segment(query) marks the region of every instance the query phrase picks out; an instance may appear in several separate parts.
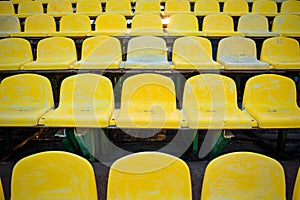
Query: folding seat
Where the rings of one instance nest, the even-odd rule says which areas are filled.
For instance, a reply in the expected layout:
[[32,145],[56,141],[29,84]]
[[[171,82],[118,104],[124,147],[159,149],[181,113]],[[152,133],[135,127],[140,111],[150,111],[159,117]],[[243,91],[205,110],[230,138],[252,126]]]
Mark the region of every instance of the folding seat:
[[13,37],[44,37],[49,36],[56,32],[56,26],[54,17],[51,16],[46,14],[36,14],[38,15],[33,15],[28,17],[25,19],[24,32],[14,33],[10,35]]
[[226,14],[233,16],[240,16],[248,13],[249,11],[248,4],[246,0],[227,0],[224,2],[223,13]]
[[210,40],[206,39],[207,38],[192,36],[188,36],[190,37],[183,37],[176,39],[173,45],[173,49],[172,60],[174,64],[174,69],[219,69],[220,67],[219,63],[213,61],[212,56],[212,46]]
[[130,16],[132,15],[131,8],[131,4],[129,0],[110,0],[106,2],[105,12],[108,13],[116,14],[120,14],[126,16]]
[[264,16],[259,14],[254,14],[250,13],[252,14],[247,14],[240,17],[238,23],[237,31],[242,33],[246,36],[255,37],[265,37],[278,36],[279,34],[280,33],[270,32],[269,29],[268,21],[267,17]]
[[297,1],[290,0],[282,2],[280,10],[281,15],[282,14],[289,14],[300,15],[300,1]]
[[107,199],[183,199],[190,200],[192,199],[191,188],[191,181],[189,169],[186,163],[179,158],[166,154],[158,152],[141,152],[122,157],[114,162],[111,167],[109,173],[108,182]]
[[194,9],[194,14],[197,16],[205,16],[209,14],[213,14],[221,12],[220,11],[220,6],[218,1],[216,0],[198,0],[195,2]]
[[[285,194],[285,177],[283,168],[279,162],[269,157],[260,154],[249,152],[235,152],[233,153],[225,154],[211,161],[207,166],[204,175],[201,196],[201,200],[216,199],[229,199],[233,200],[244,199],[286,199]],[[226,170],[223,170],[225,166]]]
[[95,17],[101,14],[102,14],[102,9],[101,2],[97,0],[80,0],[76,5],[76,12],[77,14],[81,14],[93,17]]
[[167,31],[168,35],[175,36],[189,35],[196,36],[201,36],[204,34],[200,31],[199,30],[197,17],[191,14],[175,14],[170,17],[170,21],[168,25]]
[[8,37],[12,34],[17,32],[21,32],[20,22],[19,21],[18,17],[11,15],[6,15],[2,14],[4,15],[0,15],[0,37]]
[[166,128],[175,129],[180,127],[181,116],[176,107],[176,95],[174,82],[170,78],[157,74],[151,74],[145,73],[132,76],[126,79],[123,83],[122,87],[121,104],[120,109],[116,117],[116,123],[117,127],[124,128]]
[[26,17],[33,15],[39,14],[43,14],[43,6],[41,2],[37,1],[27,1],[19,3],[18,8],[18,12],[17,16],[21,18]]
[[231,70],[265,70],[270,69],[270,65],[268,63],[257,60],[257,56],[256,45],[255,41],[249,38],[242,37],[238,36],[231,36],[233,37],[229,37],[221,39],[218,45],[217,56],[217,62],[224,66],[224,69]]
[[296,87],[294,81],[291,79],[280,75],[270,74],[265,74],[263,75],[258,75],[249,79],[246,83],[244,94],[243,105],[246,110],[257,120],[259,127],[264,128],[300,128],[300,109],[297,104],[296,95]]
[[163,27],[162,23],[161,18],[159,15],[151,14],[141,14],[133,17],[132,22],[131,28],[130,35],[135,36],[145,35],[164,36],[165,34],[163,31]]
[[13,3],[10,1],[0,1],[0,13],[1,15],[4,14],[14,15],[15,13]]
[[0,85],[0,126],[5,127],[18,126],[25,127],[29,127],[36,126],[40,117],[48,111],[54,106],[53,101],[52,90],[50,82],[47,78],[39,75],[33,74],[17,74],[3,79]]
[[156,14],[160,15],[161,11],[160,4],[160,0],[137,0],[136,2],[135,9],[134,15],[135,14]]
[[133,38],[129,40],[128,44],[127,55],[127,60],[125,63],[125,68],[129,68],[150,69],[167,69],[169,68],[169,64],[167,60],[167,51],[166,42],[161,38],[153,36],[142,36],[134,38]]
[[190,4],[188,0],[167,0],[165,4],[165,8],[164,13],[165,16],[176,14],[178,14],[191,13],[190,6]]
[[203,28],[202,30],[205,35],[209,36],[213,36],[222,37],[227,36],[242,35],[242,33],[234,31],[234,23],[232,17],[226,14],[218,13],[220,14],[211,14],[204,17],[203,22]]
[[239,109],[237,103],[237,95],[235,82],[231,78],[217,74],[204,74],[200,75],[197,75],[190,78],[186,81],[184,90],[182,106],[182,110],[189,127],[195,129],[250,129],[257,124],[248,113]]
[[100,35],[107,35],[111,36],[116,35],[125,35],[127,32],[127,24],[125,16],[118,14],[105,14],[101,15],[96,18],[95,27],[95,31],[93,31],[89,34],[87,34],[91,36]]
[[256,0],[258,1],[254,1],[252,7],[252,13],[258,14],[266,16],[276,16],[277,14],[277,5],[275,1],[269,0]]
[[287,14],[288,15],[283,15],[277,16],[274,18],[272,28],[272,32],[277,32],[281,34],[283,36],[296,37],[300,37],[300,16]]
[[73,13],[73,10],[71,2],[67,0],[50,0],[48,4],[47,5],[47,14],[51,15],[55,17],[60,17],[64,15],[71,14]]
[[19,70],[21,66],[28,62],[30,62],[33,60],[31,48],[30,44],[27,40],[20,38],[6,38],[0,40],[0,70]]
[[274,38],[269,38],[264,41],[262,47],[261,51],[260,60],[263,61],[270,63],[272,68],[275,69],[299,69],[300,67],[300,51],[299,44],[297,40],[292,38],[278,37],[272,37]]
[[43,116],[39,122],[39,124],[43,124],[44,126],[57,127],[107,127],[108,125],[114,109],[114,98],[112,85],[110,80],[104,76],[93,74],[78,74],[65,78],[62,83],[60,93],[59,107]]
[[298,168],[298,172],[296,178],[296,180],[294,186],[293,195],[292,200],[296,200],[300,199],[300,168]]
[[69,69],[71,64],[75,62],[77,59],[76,49],[74,41],[72,39],[63,37],[50,37],[52,38],[47,38],[40,40],[37,46],[37,57],[36,61],[25,64],[21,69],[28,70],[52,70],[65,69]]
[[54,36],[69,36],[78,37],[87,36],[91,31],[91,25],[90,18],[86,15],[84,15],[75,13],[73,14],[66,15],[61,17],[60,22],[60,31],[52,34]]
[[122,60],[122,53],[120,41],[116,38],[105,36],[97,36],[95,37],[88,38],[83,41],[82,48],[82,54],[81,52],[82,59],[74,64],[71,68],[80,69],[118,69]]
[[91,164],[83,158],[74,154],[68,152],[50,151],[38,153],[26,157],[17,162],[13,169],[11,181],[11,198],[14,199],[86,199],[96,200],[98,197],[94,172]]

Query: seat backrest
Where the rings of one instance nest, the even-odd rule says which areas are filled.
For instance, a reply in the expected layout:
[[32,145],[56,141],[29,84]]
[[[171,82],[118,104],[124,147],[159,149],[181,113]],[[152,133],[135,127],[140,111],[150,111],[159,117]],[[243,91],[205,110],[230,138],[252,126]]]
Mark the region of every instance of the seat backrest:
[[52,33],[56,32],[56,26],[54,18],[52,16],[45,14],[36,14],[38,15],[33,15],[28,17],[25,19],[24,32],[28,32],[28,33],[32,32],[37,33]]
[[71,14],[63,16],[62,17],[60,21],[60,31],[63,32],[74,32],[79,31],[90,32],[91,30],[91,25],[90,18],[86,15],[85,15],[74,13],[75,14]]
[[11,15],[0,15],[0,33],[2,32],[7,33],[20,32],[21,30],[20,23],[18,17]]
[[82,157],[66,152],[51,151],[34,154],[26,157],[22,159],[14,166],[12,174],[11,195],[11,199],[37,199],[42,199],[46,198],[53,199],[59,199],[63,198],[70,199],[97,199],[97,192],[94,172],[90,163]]
[[135,14],[143,13],[160,14],[161,11],[160,6],[160,0],[137,0],[136,3],[135,10]]
[[132,22],[131,28],[134,29],[152,28],[163,28],[161,19],[159,15],[151,14],[141,14],[133,17]]
[[285,199],[285,177],[283,168],[279,162],[269,157],[260,154],[248,152],[235,152],[233,153],[225,154],[211,161],[206,168],[203,183],[201,197],[202,200],[213,199],[230,199],[234,200],[241,199]]
[[224,3],[223,12],[230,13],[248,13],[248,5],[247,1],[243,0],[226,0]]
[[266,15],[273,15],[277,14],[277,5],[275,1],[269,0],[257,0],[259,1],[254,1],[253,4],[252,9],[252,13],[254,13]]
[[39,14],[43,14],[43,6],[41,2],[37,1],[25,1],[20,3],[19,2],[18,9],[18,14],[23,14],[32,15]]
[[121,158],[114,162],[109,171],[108,186],[107,195],[108,199],[167,199],[192,199],[191,192],[191,182],[189,169],[185,162],[178,158],[165,154],[157,152],[142,152],[129,155]]
[[155,74],[141,74],[135,75],[130,77],[125,80],[122,86],[121,109],[133,110],[138,111],[144,112],[154,110],[160,110],[169,111],[173,112],[176,111],[176,95],[174,82],[169,78],[161,75]]
[[53,15],[62,14],[69,14],[73,13],[72,5],[70,1],[66,0],[50,0],[48,4],[47,5],[47,14],[51,14],[49,15],[55,14]]
[[93,13],[101,14],[102,13],[102,9],[101,2],[97,0],[81,0],[77,2],[76,7],[76,13],[80,14]]
[[280,10],[280,13],[284,14],[295,13],[299,14],[300,12],[300,1],[296,1],[290,0],[288,1],[286,1],[282,2]]
[[108,30],[110,31],[114,30],[121,31],[125,33],[127,29],[127,26],[126,19],[123,15],[117,14],[105,14],[98,16],[96,20],[95,29],[97,31],[104,31]]
[[170,21],[168,25],[168,30],[175,31],[179,31],[177,32],[184,31],[199,31],[198,22],[197,17],[191,14],[175,14],[170,17]]
[[0,1],[0,14],[11,14],[11,15],[15,14],[14,8],[12,2],[10,1]]
[[226,31],[233,32],[234,30],[234,25],[232,17],[226,14],[218,13],[220,14],[211,14],[204,17],[203,22],[203,31],[213,32],[218,31]]
[[105,12],[108,13],[113,13],[126,15],[130,15],[131,13],[131,5],[130,0],[110,0],[106,2]]
[[237,30],[240,32],[263,32],[261,33],[269,32],[268,24],[268,20],[267,17],[264,16],[259,14],[247,14],[245,15],[244,15],[239,18]]
[[272,28],[272,32],[296,32],[300,34],[300,16],[288,14],[284,15],[276,16],[273,21]]
[[184,12],[182,13],[190,12],[190,4],[188,0],[167,0],[165,4],[165,13],[172,12]]
[[296,178],[296,180],[294,186],[293,195],[292,200],[296,200],[300,199],[300,168],[298,168],[298,172]]
[[220,6],[218,1],[216,0],[198,0],[195,2],[194,9],[194,13],[198,14],[201,13],[219,13],[220,11]]
[[1,176],[0,178],[0,199],[5,200],[3,186],[2,185]]
[[74,41],[72,39],[63,37],[52,37],[50,38],[46,38],[39,41],[37,48],[37,61],[44,62],[62,62],[68,60],[77,59],[76,49]]

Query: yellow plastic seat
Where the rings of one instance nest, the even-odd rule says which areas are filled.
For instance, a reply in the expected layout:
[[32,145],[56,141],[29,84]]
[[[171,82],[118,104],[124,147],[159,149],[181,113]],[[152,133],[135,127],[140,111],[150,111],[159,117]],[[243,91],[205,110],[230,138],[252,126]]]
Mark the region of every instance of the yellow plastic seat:
[[155,74],[148,74],[146,73],[144,74],[135,75],[130,77],[125,80],[122,86],[121,106],[116,118],[116,125],[121,128],[168,128],[172,129],[181,127],[180,126],[181,117],[179,112],[176,107],[176,95],[174,82],[169,78],[161,75]]
[[47,78],[39,75],[33,74],[17,74],[3,79],[0,85],[0,126],[5,127],[20,126],[25,127],[29,127],[36,126],[40,117],[48,111],[54,106],[53,101],[52,90],[50,82]]
[[113,90],[112,85],[109,79],[103,76],[98,75],[94,74],[79,74],[68,77],[64,79],[61,86],[60,95],[59,107],[43,116],[39,122],[39,124],[43,124],[44,126],[57,127],[107,127],[108,125],[114,109],[114,101]]
[[248,113],[239,109],[237,103],[237,95],[235,82],[231,78],[217,74],[203,74],[201,75],[197,75],[190,78],[186,81],[184,90],[182,106],[182,111],[186,118],[187,123],[190,128],[197,129],[251,129],[252,125],[256,125],[255,121],[251,117]]
[[95,23],[95,31],[93,31],[89,34],[90,36],[103,35],[114,36],[112,35],[122,36],[126,34],[127,32],[127,24],[125,16],[118,14],[105,14],[98,16]]
[[69,38],[61,37],[53,37],[49,38],[46,38],[39,41],[37,48],[37,57],[36,61],[25,64],[23,67],[24,70],[52,70],[65,69],[69,69],[71,64],[75,62],[77,60],[77,56],[75,44],[73,40]]
[[3,14],[7,14],[14,15],[15,13],[13,3],[9,1],[0,1],[0,12],[1,16]]
[[216,199],[229,199],[233,200],[248,199],[274,199],[285,200],[285,177],[283,168],[279,162],[269,157],[260,154],[249,152],[235,152],[220,156],[211,161],[206,168],[203,183],[201,196],[201,200]]
[[197,16],[205,16],[209,14],[213,14],[221,12],[220,11],[220,6],[218,1],[216,0],[198,0],[195,2],[194,9],[194,14]]
[[0,15],[0,37],[8,37],[12,34],[14,33],[21,32],[20,22],[19,21],[18,17],[11,15],[6,15],[2,14],[4,15]]
[[91,31],[91,25],[90,18],[86,15],[84,15],[75,13],[73,14],[66,15],[61,17],[60,22],[60,31],[52,34],[54,36],[69,36],[78,37],[87,36]]
[[1,200],[5,200],[3,188],[1,178],[0,179],[0,198]]
[[190,6],[190,2],[187,0],[167,0],[165,4],[165,6],[164,15],[167,16],[175,14],[182,14],[191,13]]
[[212,56],[212,46],[210,41],[206,38],[193,36],[188,36],[190,37],[183,37],[176,39],[173,45],[173,49],[172,60],[174,64],[174,69],[219,69],[220,67],[219,63],[213,61]]
[[41,2],[35,1],[27,1],[19,3],[18,8],[18,12],[17,16],[21,18],[23,17],[27,17],[33,15],[39,14],[43,14],[43,6]]
[[276,16],[277,14],[277,5],[275,1],[269,0],[256,0],[258,1],[254,1],[252,7],[252,13],[258,14],[266,16]]
[[90,16],[94,17],[99,15],[102,14],[102,9],[101,2],[97,0],[80,0],[76,5],[76,13],[79,14]]
[[105,12],[107,13],[116,14],[120,14],[126,16],[130,16],[132,15],[131,8],[131,4],[129,0],[108,0],[106,3]]
[[74,64],[73,68],[78,69],[118,69],[122,60],[122,54],[121,45],[119,40],[115,38],[106,36],[98,36],[94,37],[85,39],[82,45],[82,59]]
[[197,17],[191,14],[175,14],[170,17],[170,21],[168,25],[167,31],[168,35],[175,36],[180,36],[184,35],[191,36],[189,35],[196,36],[201,36],[204,34],[200,31],[199,30]]
[[259,127],[264,128],[300,128],[300,109],[297,104],[296,97],[296,89],[295,84],[292,79],[283,76],[271,74],[265,74],[263,75],[258,75],[249,79],[246,84],[244,92],[243,105],[246,110],[257,120]]
[[136,0],[135,11],[134,13],[135,15],[140,14],[155,14],[159,15],[161,12],[160,4],[160,0]]
[[33,59],[30,43],[26,40],[21,38],[6,38],[0,40],[0,70],[19,70],[21,66],[28,62],[31,62]]
[[203,22],[203,30],[202,28],[203,33],[207,36],[211,36],[222,37],[238,35],[242,35],[242,33],[234,31],[234,23],[232,17],[226,14],[220,13],[216,14],[211,14],[204,17]]
[[33,199],[87,199],[96,200],[98,197],[94,172],[91,164],[83,158],[74,154],[66,152],[52,151],[47,151],[45,152],[37,153],[26,157],[17,162],[13,169],[11,182],[11,199],[22,199],[26,200]]
[[223,13],[226,14],[233,16],[240,16],[248,13],[249,11],[248,4],[246,0],[227,0],[224,2]]
[[10,2],[12,2],[14,4],[18,4],[25,1],[33,1],[31,0],[10,0]]
[[132,22],[130,34],[132,36],[148,35],[161,36],[165,35],[163,31],[163,27],[162,23],[161,18],[159,15],[151,14],[140,14],[133,17]]
[[296,177],[296,181],[295,181],[293,193],[292,200],[299,200],[300,198],[300,169],[299,167],[298,172]]
[[224,69],[231,70],[266,70],[270,68],[269,64],[265,62],[259,61],[256,56],[257,54],[255,41],[249,38],[247,38],[239,36],[231,36],[233,37],[229,37],[221,39],[218,45],[217,56],[217,62],[224,66]]
[[125,68],[151,69],[167,69],[169,68],[169,64],[167,60],[167,51],[166,42],[161,38],[153,36],[141,36],[139,37],[133,38],[129,40],[128,44],[127,55],[127,60],[125,63]]
[[256,14],[250,13],[252,14],[247,14],[240,17],[238,23],[237,31],[242,33],[246,36],[255,37],[266,37],[277,36],[280,34],[278,33],[270,32],[269,30],[268,19],[264,15]]
[[281,15],[282,14],[289,14],[300,15],[300,1],[297,1],[290,0],[282,2],[280,10]]
[[60,17],[64,15],[72,14],[73,12],[73,10],[71,2],[67,0],[50,0],[48,4],[47,5],[47,14],[51,15],[55,17]]
[[56,26],[55,22],[54,17],[51,16],[46,14],[36,14],[38,15],[33,15],[28,17],[25,19],[24,32],[14,33],[10,35],[13,37],[44,37],[49,36],[54,33],[56,32]]
[[111,167],[109,173],[108,182],[107,199],[129,199],[134,200],[143,199],[147,200],[156,199],[177,200],[181,199],[190,200],[192,199],[191,188],[191,181],[189,169],[186,163],[179,158],[166,154],[158,152],[140,152],[123,157],[114,162]]
[[269,38],[264,41],[262,47],[261,51],[260,60],[263,61],[270,63],[273,69],[299,69],[300,67],[300,50],[298,41],[296,39],[283,37],[272,37],[274,38]]
[[300,16],[287,14],[288,15],[283,15],[277,16],[274,18],[272,28],[272,32],[276,32],[281,33],[279,34],[283,36],[296,37],[300,37]]

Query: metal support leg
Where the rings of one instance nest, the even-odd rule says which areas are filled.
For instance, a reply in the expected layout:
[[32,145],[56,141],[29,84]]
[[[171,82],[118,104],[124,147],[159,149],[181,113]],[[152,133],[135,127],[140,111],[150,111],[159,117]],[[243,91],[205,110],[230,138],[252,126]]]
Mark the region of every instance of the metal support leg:
[[279,130],[278,133],[276,148],[276,152],[280,154],[280,153],[284,153],[286,144],[287,134],[287,130]]
[[230,140],[231,137],[234,137],[232,133],[226,130],[223,130],[221,136],[220,134],[218,138],[217,139],[216,137],[217,141],[214,146],[210,153],[209,157],[211,158],[209,159],[213,159],[217,157],[222,154],[223,151],[226,146]]
[[198,141],[199,135],[197,129],[194,133],[193,147],[192,152],[193,154],[197,154],[198,152],[199,146]]

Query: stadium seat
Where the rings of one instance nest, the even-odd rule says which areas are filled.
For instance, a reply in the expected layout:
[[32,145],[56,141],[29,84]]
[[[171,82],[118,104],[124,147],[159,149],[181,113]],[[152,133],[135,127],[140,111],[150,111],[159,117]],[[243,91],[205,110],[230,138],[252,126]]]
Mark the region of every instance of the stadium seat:
[[0,12],[1,16],[3,14],[13,15],[15,14],[14,7],[12,3],[13,2],[7,1],[0,1]]
[[12,2],[14,4],[18,4],[25,1],[33,1],[31,0],[10,0],[10,2]]
[[0,126],[5,127],[14,127],[18,126],[25,127],[29,127],[36,126],[40,117],[48,111],[54,107],[53,101],[52,90],[50,82],[47,78],[39,75],[33,74],[17,74],[3,79],[0,85]]
[[212,46],[210,40],[206,39],[207,38],[192,36],[188,36],[190,37],[183,37],[176,39],[173,45],[173,49],[172,60],[174,64],[174,69],[219,69],[220,67],[219,63],[213,61],[212,56]]
[[194,76],[188,79],[185,83],[182,106],[182,110],[187,122],[188,126],[193,129],[250,129],[257,124],[248,113],[239,109],[237,103],[237,95],[235,82],[231,78],[217,74],[203,74]]
[[272,32],[276,32],[281,33],[279,34],[283,36],[296,37],[300,37],[300,16],[287,14],[288,15],[283,15],[277,16],[274,18],[272,28]]
[[292,200],[299,200],[300,198],[300,169],[299,167],[298,172],[296,177],[296,181],[295,181],[293,193]]
[[131,9],[131,5],[130,0],[110,0],[106,2],[105,12],[107,13],[116,14],[120,14],[126,16],[131,16],[132,14]]
[[24,32],[14,33],[10,35],[13,37],[46,37],[56,32],[56,26],[54,17],[51,16],[46,14],[38,14],[36,15],[30,16],[25,19]]
[[117,127],[124,128],[166,128],[175,129],[180,127],[181,116],[179,112],[176,108],[176,95],[174,82],[169,78],[161,75],[155,74],[149,74],[148,73],[135,75],[130,77],[125,80],[122,86],[121,106],[116,118],[116,123]]
[[27,17],[33,15],[39,14],[43,14],[43,6],[41,2],[37,1],[27,1],[19,3],[18,8],[18,12],[17,16],[20,18]]
[[218,45],[217,56],[217,62],[224,66],[224,69],[229,70],[265,70],[270,69],[270,65],[268,63],[257,60],[257,56],[256,45],[255,41],[249,38],[247,38],[239,36],[231,36],[233,37],[229,37],[221,39]]
[[72,68],[79,69],[118,69],[122,60],[122,53],[120,41],[116,38],[105,36],[97,36],[95,37],[88,38],[83,41],[82,48],[82,52],[81,54],[82,58],[80,61],[76,62]]
[[102,9],[101,2],[97,0],[80,0],[76,5],[76,13],[79,14],[85,15],[93,17],[95,17],[101,14],[102,14]]
[[258,14],[250,13],[252,14],[247,14],[240,17],[238,23],[237,31],[242,33],[246,36],[251,37],[268,37],[277,36],[280,34],[278,33],[270,32],[269,29],[268,20],[266,16]]
[[203,22],[203,28],[202,30],[205,35],[208,36],[222,37],[238,35],[242,35],[242,33],[234,31],[234,23],[232,17],[226,14],[220,13],[218,14],[211,14],[204,17]]
[[191,181],[189,169],[186,163],[182,160],[176,157],[166,154],[158,152],[141,152],[122,157],[114,162],[111,167],[109,173],[108,182],[107,199],[129,199],[133,200],[142,199],[181,199],[190,200],[192,199],[191,188]]
[[61,17],[60,22],[60,31],[52,34],[54,36],[63,36],[80,37],[87,36],[91,31],[91,25],[90,18],[86,15],[84,15],[75,13],[73,14],[65,15]]
[[103,35],[114,36],[112,35],[120,36],[125,35],[127,32],[127,24],[125,16],[118,14],[104,14],[97,17],[95,25],[95,31],[93,31],[89,34],[90,36]]
[[220,6],[218,1],[216,0],[198,0],[195,2],[194,9],[194,15],[199,16],[205,16],[209,14],[213,14],[221,12],[220,11]]
[[77,60],[77,56],[75,44],[73,40],[69,38],[61,37],[53,37],[49,38],[46,38],[39,41],[37,47],[37,57],[36,61],[25,64],[21,69],[28,70],[52,70],[65,69],[69,69],[71,64],[75,62]]
[[280,14],[289,14],[300,15],[300,1],[297,1],[290,0],[282,2],[280,10]]
[[0,15],[0,37],[8,37],[12,34],[14,33],[21,32],[20,22],[19,21],[18,17],[11,15],[6,15],[2,14],[4,15]]
[[160,0],[136,0],[135,9],[134,15],[141,14],[155,14],[160,15],[161,11],[160,4]]
[[74,154],[66,152],[52,151],[38,153],[25,157],[17,162],[13,169],[11,181],[11,198],[14,199],[69,199],[89,199],[94,200],[98,199],[94,172],[91,164],[83,158]]
[[50,0],[48,4],[47,5],[47,14],[51,15],[55,17],[60,17],[64,15],[72,14],[73,12],[73,10],[71,2],[67,0]]
[[148,35],[159,36],[164,36],[165,34],[163,31],[163,27],[162,23],[161,18],[159,15],[151,14],[140,14],[133,17],[132,22],[130,34],[132,36]]
[[191,14],[175,14],[170,17],[170,21],[168,25],[167,30],[168,35],[173,36],[186,36],[184,35],[190,36],[188,35],[197,36],[201,36],[204,34],[200,31],[199,30],[197,17]]
[[1,178],[0,179],[0,199],[5,200],[3,188]]
[[167,0],[165,4],[164,15],[167,16],[175,14],[182,14],[191,13],[190,6],[190,2],[187,0]]
[[133,38],[129,40],[128,44],[127,53],[127,60],[125,63],[125,68],[129,68],[150,69],[167,69],[169,68],[169,64],[167,60],[167,51],[166,42],[161,38],[153,36],[142,36],[134,38]]
[[223,13],[226,14],[233,16],[240,16],[248,13],[249,11],[248,4],[246,0],[227,0],[224,2]]
[[59,107],[43,116],[39,122],[39,124],[49,127],[107,127],[108,125],[114,109],[114,97],[112,85],[109,79],[103,76],[98,75],[94,74],[80,74],[66,77],[61,84]]
[[277,14],[277,5],[275,1],[269,0],[256,0],[258,1],[254,1],[252,7],[252,13],[258,14],[266,16],[276,16]]
[[285,192],[285,179],[284,170],[280,163],[274,159],[260,154],[249,152],[235,152],[220,156],[211,161],[207,166],[204,175],[201,196],[201,200],[216,199],[229,199],[233,200],[248,199],[274,199],[274,198],[282,200],[286,199]]
[[246,110],[256,119],[260,128],[300,128],[300,109],[297,104],[296,97],[296,88],[295,84],[292,79],[280,75],[270,74],[264,74],[262,75],[258,75],[249,79],[246,83],[243,100],[243,105]]
[[300,50],[298,41],[296,39],[283,37],[272,37],[274,38],[269,38],[264,41],[262,47],[261,51],[260,60],[263,61],[270,63],[273,69],[299,69],[300,67]]
[[0,40],[0,70],[19,70],[21,66],[28,62],[31,62],[33,59],[32,52],[30,44],[27,40],[20,38],[6,38]]

